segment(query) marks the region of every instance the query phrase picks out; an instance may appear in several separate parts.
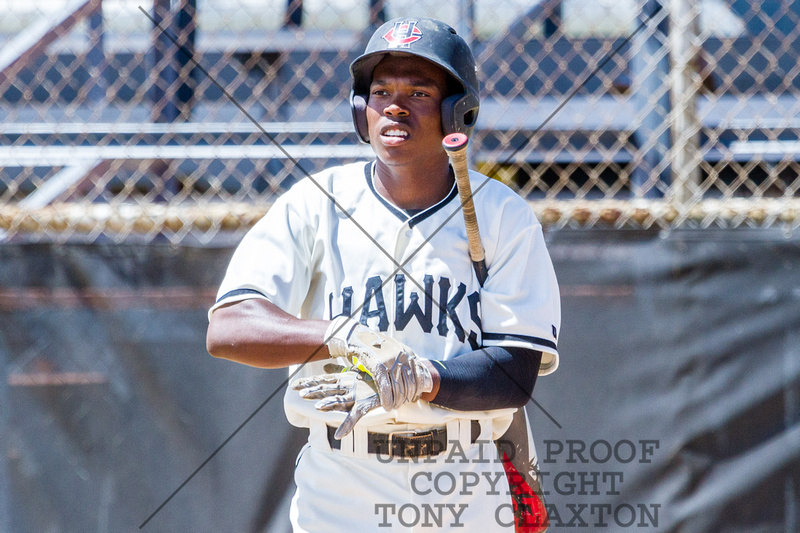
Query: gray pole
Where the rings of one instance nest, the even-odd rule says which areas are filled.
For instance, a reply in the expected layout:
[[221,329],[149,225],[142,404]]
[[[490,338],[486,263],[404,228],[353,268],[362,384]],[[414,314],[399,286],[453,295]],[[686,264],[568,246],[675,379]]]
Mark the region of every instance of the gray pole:
[[176,93],[176,98],[181,119],[187,121],[191,119],[192,109],[195,99],[195,91],[196,85],[194,63],[198,58],[194,57],[196,40],[197,0],[181,0],[176,21],[176,36],[180,46],[175,50],[179,84]]
[[175,53],[174,46],[165,31],[174,31],[173,14],[170,0],[153,0],[153,18],[155,22],[152,32],[152,43],[151,52],[153,72],[151,76],[153,83],[151,90],[152,118],[153,122],[169,123],[175,121],[178,115],[178,108],[175,103],[175,98],[177,74],[176,67],[174,63]]
[[103,23],[102,4],[99,4],[98,11],[88,16],[89,28],[88,34],[90,43],[90,47],[87,53],[87,62],[89,66],[89,86],[88,99],[93,102],[100,102],[104,100],[106,90],[105,77],[104,28]]
[[700,180],[699,163],[699,136],[700,128],[696,113],[699,84],[699,76],[694,75],[696,58],[699,52],[698,37],[699,5],[695,2],[688,0],[671,0],[670,11],[671,89],[671,95],[673,110],[671,124],[673,134],[672,157],[672,184],[669,191],[669,199],[680,205],[686,205],[697,193]]
[[456,28],[457,33],[462,37],[472,49],[474,38],[474,0],[458,0],[458,24]]
[[[474,29],[474,0],[458,0],[458,20],[456,28],[458,35],[462,37],[475,54],[474,43],[475,32]],[[470,149],[467,154],[467,161],[470,167],[474,165],[474,152]]]
[[643,110],[643,115],[633,135],[639,150],[638,163],[632,173],[632,184],[634,195],[638,197],[660,197],[663,192],[659,186],[670,182],[670,174],[668,157],[671,142],[668,118],[670,114],[669,75],[670,66],[667,51],[669,29],[663,7],[664,0],[639,0],[640,10],[639,21],[648,21],[646,28],[636,34],[632,41],[631,69],[634,93],[631,98],[637,108]]

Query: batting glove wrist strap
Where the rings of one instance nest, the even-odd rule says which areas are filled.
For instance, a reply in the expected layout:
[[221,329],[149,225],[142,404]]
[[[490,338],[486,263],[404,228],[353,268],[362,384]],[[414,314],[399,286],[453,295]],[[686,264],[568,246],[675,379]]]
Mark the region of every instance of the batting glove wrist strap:
[[340,315],[333,319],[326,330],[325,334],[326,344],[329,350],[331,358],[342,357],[346,357],[350,352],[348,345],[348,340],[353,331],[359,324],[359,323],[347,316]]
[[420,361],[421,384],[417,398],[418,399],[421,394],[425,393],[432,392],[434,387],[434,382],[432,374],[430,369],[427,364],[425,364],[423,359],[419,357]]
[[389,409],[396,409],[406,403],[418,401],[422,394],[433,390],[433,378],[430,370],[423,359],[412,352],[402,352],[395,360],[388,369],[389,380],[392,391],[391,402],[385,402],[386,398],[382,397],[383,407]]

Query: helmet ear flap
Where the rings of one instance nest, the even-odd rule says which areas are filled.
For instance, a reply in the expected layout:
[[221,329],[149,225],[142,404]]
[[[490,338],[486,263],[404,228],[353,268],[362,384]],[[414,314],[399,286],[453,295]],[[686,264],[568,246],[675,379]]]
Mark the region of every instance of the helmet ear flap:
[[351,95],[351,109],[356,132],[360,140],[364,143],[369,144],[369,133],[366,114],[367,102],[364,96],[353,93]]
[[479,105],[477,101],[468,94],[456,94],[445,98],[442,102],[442,126],[444,134],[463,133],[470,136],[477,120],[477,114]]
[[463,95],[453,95],[444,99],[442,102],[441,114],[442,126],[443,131],[446,135],[454,133],[464,133],[459,128],[458,122],[456,118],[456,105]]

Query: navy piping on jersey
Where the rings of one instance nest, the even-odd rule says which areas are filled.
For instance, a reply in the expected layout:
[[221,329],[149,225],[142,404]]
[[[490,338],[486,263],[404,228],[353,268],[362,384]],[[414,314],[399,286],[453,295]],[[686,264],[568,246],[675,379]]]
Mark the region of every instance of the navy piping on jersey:
[[399,219],[404,222],[408,221],[409,227],[412,227],[421,222],[442,208],[451,201],[458,195],[458,191],[455,182],[449,194],[442,200],[436,204],[411,217],[406,213],[392,204],[377,192],[374,186],[372,175],[375,162],[365,164],[364,168],[366,181],[370,190],[379,201],[393,214]]
[[557,346],[555,342],[546,339],[535,337],[513,334],[505,334],[484,332],[482,335],[482,340],[499,341],[519,341],[534,345],[544,346],[556,350]]
[[265,298],[267,297],[258,291],[251,289],[236,289],[231,291],[230,291],[225,294],[218,299],[217,299],[216,303],[232,297],[244,294],[255,294]]

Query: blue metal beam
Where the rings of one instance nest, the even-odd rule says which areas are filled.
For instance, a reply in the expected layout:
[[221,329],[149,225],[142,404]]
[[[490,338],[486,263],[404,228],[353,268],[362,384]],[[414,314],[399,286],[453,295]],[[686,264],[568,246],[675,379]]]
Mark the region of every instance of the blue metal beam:
[[8,79],[12,78],[26,65],[34,58],[42,54],[49,44],[68,33],[82,18],[101,12],[101,0],[72,0],[65,5],[64,9],[55,12],[51,15],[43,17],[10,40],[7,44],[0,48],[0,86]]

